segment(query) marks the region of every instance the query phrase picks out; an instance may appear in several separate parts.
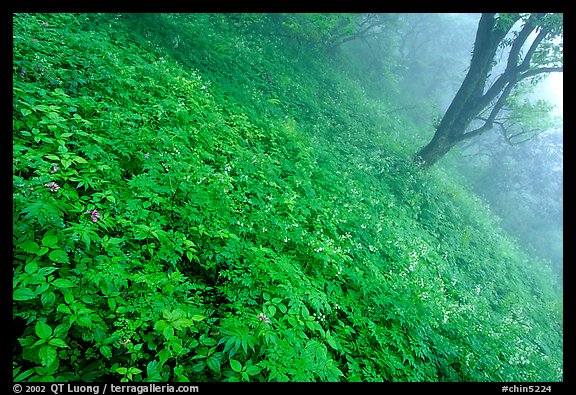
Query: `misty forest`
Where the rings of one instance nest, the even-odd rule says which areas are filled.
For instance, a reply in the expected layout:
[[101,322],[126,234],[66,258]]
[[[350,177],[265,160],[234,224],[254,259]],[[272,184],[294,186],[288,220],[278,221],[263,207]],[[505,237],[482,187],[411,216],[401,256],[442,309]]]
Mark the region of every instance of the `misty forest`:
[[13,315],[13,381],[202,382],[240,381],[563,382],[563,119],[562,114],[563,14],[523,14],[225,13],[128,14],[13,14]]

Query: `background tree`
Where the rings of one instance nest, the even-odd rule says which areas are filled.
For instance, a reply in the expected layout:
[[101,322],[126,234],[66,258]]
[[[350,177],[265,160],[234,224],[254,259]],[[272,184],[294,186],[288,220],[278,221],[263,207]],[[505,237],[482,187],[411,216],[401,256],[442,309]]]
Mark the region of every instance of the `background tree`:
[[474,191],[488,202],[491,208],[501,219],[501,225],[513,234],[523,246],[542,258],[549,260],[556,273],[562,277],[563,259],[563,136],[561,130],[552,129],[531,138],[528,144],[523,140],[509,137],[501,133],[489,133],[469,141],[465,146],[459,147],[460,154],[447,161],[449,166],[455,166],[459,163],[458,170],[470,183]]
[[425,168],[434,164],[460,142],[482,134],[493,128],[501,111],[511,104],[510,98],[514,90],[524,82],[536,82],[545,73],[563,71],[562,60],[562,14],[506,14],[484,13],[479,22],[470,65],[467,75],[439,124],[431,141],[417,153],[417,157]]
[[395,72],[400,76],[400,93],[397,100],[402,103],[402,109],[410,112],[411,117],[421,126],[428,127],[430,120],[446,110],[459,87],[460,82],[464,76],[464,71],[468,65],[468,58],[474,41],[474,37],[480,14],[416,14],[399,14],[399,22],[394,32],[395,42]]

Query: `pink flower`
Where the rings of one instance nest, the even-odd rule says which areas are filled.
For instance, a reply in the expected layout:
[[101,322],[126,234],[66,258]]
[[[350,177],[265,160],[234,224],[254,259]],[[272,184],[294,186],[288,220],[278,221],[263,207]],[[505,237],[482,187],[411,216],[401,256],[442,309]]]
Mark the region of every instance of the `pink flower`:
[[270,320],[269,319],[265,314],[261,313],[260,314],[258,318],[260,320],[265,322],[266,323],[270,323]]
[[52,168],[51,174],[52,172],[52,174],[57,172],[59,168],[57,167],[59,166],[53,165]]
[[148,151],[145,155],[145,159],[149,159],[150,155],[150,154]]
[[45,187],[50,188],[51,192],[57,192],[60,187],[59,185],[54,182],[52,182],[44,185]]
[[99,220],[101,218],[100,215],[96,209],[92,211],[91,218],[93,222],[97,222],[97,220]]

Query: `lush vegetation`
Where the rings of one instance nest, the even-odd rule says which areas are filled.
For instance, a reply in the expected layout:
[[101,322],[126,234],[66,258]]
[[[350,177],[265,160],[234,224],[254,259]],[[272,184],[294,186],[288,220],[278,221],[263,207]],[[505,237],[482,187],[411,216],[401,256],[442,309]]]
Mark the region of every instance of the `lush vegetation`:
[[487,205],[470,193],[461,181],[440,167],[423,171],[410,160],[423,132],[394,104],[398,85],[390,71],[377,98],[364,75],[356,74],[344,52],[322,52],[323,38],[311,34],[322,20],[309,15],[310,26],[276,15],[127,15],[21,14],[14,15],[13,110],[13,318],[24,327],[14,345],[13,376],[18,381],[562,381],[562,296],[549,266],[524,252],[502,229]]

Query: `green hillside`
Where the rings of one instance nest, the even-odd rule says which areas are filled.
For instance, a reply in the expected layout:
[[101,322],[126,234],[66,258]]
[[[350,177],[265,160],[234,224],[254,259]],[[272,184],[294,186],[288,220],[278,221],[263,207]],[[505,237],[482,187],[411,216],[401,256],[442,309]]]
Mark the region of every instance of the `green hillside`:
[[326,53],[304,39],[309,32],[276,23],[274,15],[210,15],[15,14],[13,22],[13,319],[22,329],[14,343],[13,377],[19,381],[563,381],[562,288],[547,265],[526,253],[501,228],[487,205],[468,191],[463,182],[440,166],[424,172],[412,163],[412,154],[425,143],[425,132],[397,107],[399,91],[393,74],[379,86],[370,85],[369,76],[358,73],[346,53]]

